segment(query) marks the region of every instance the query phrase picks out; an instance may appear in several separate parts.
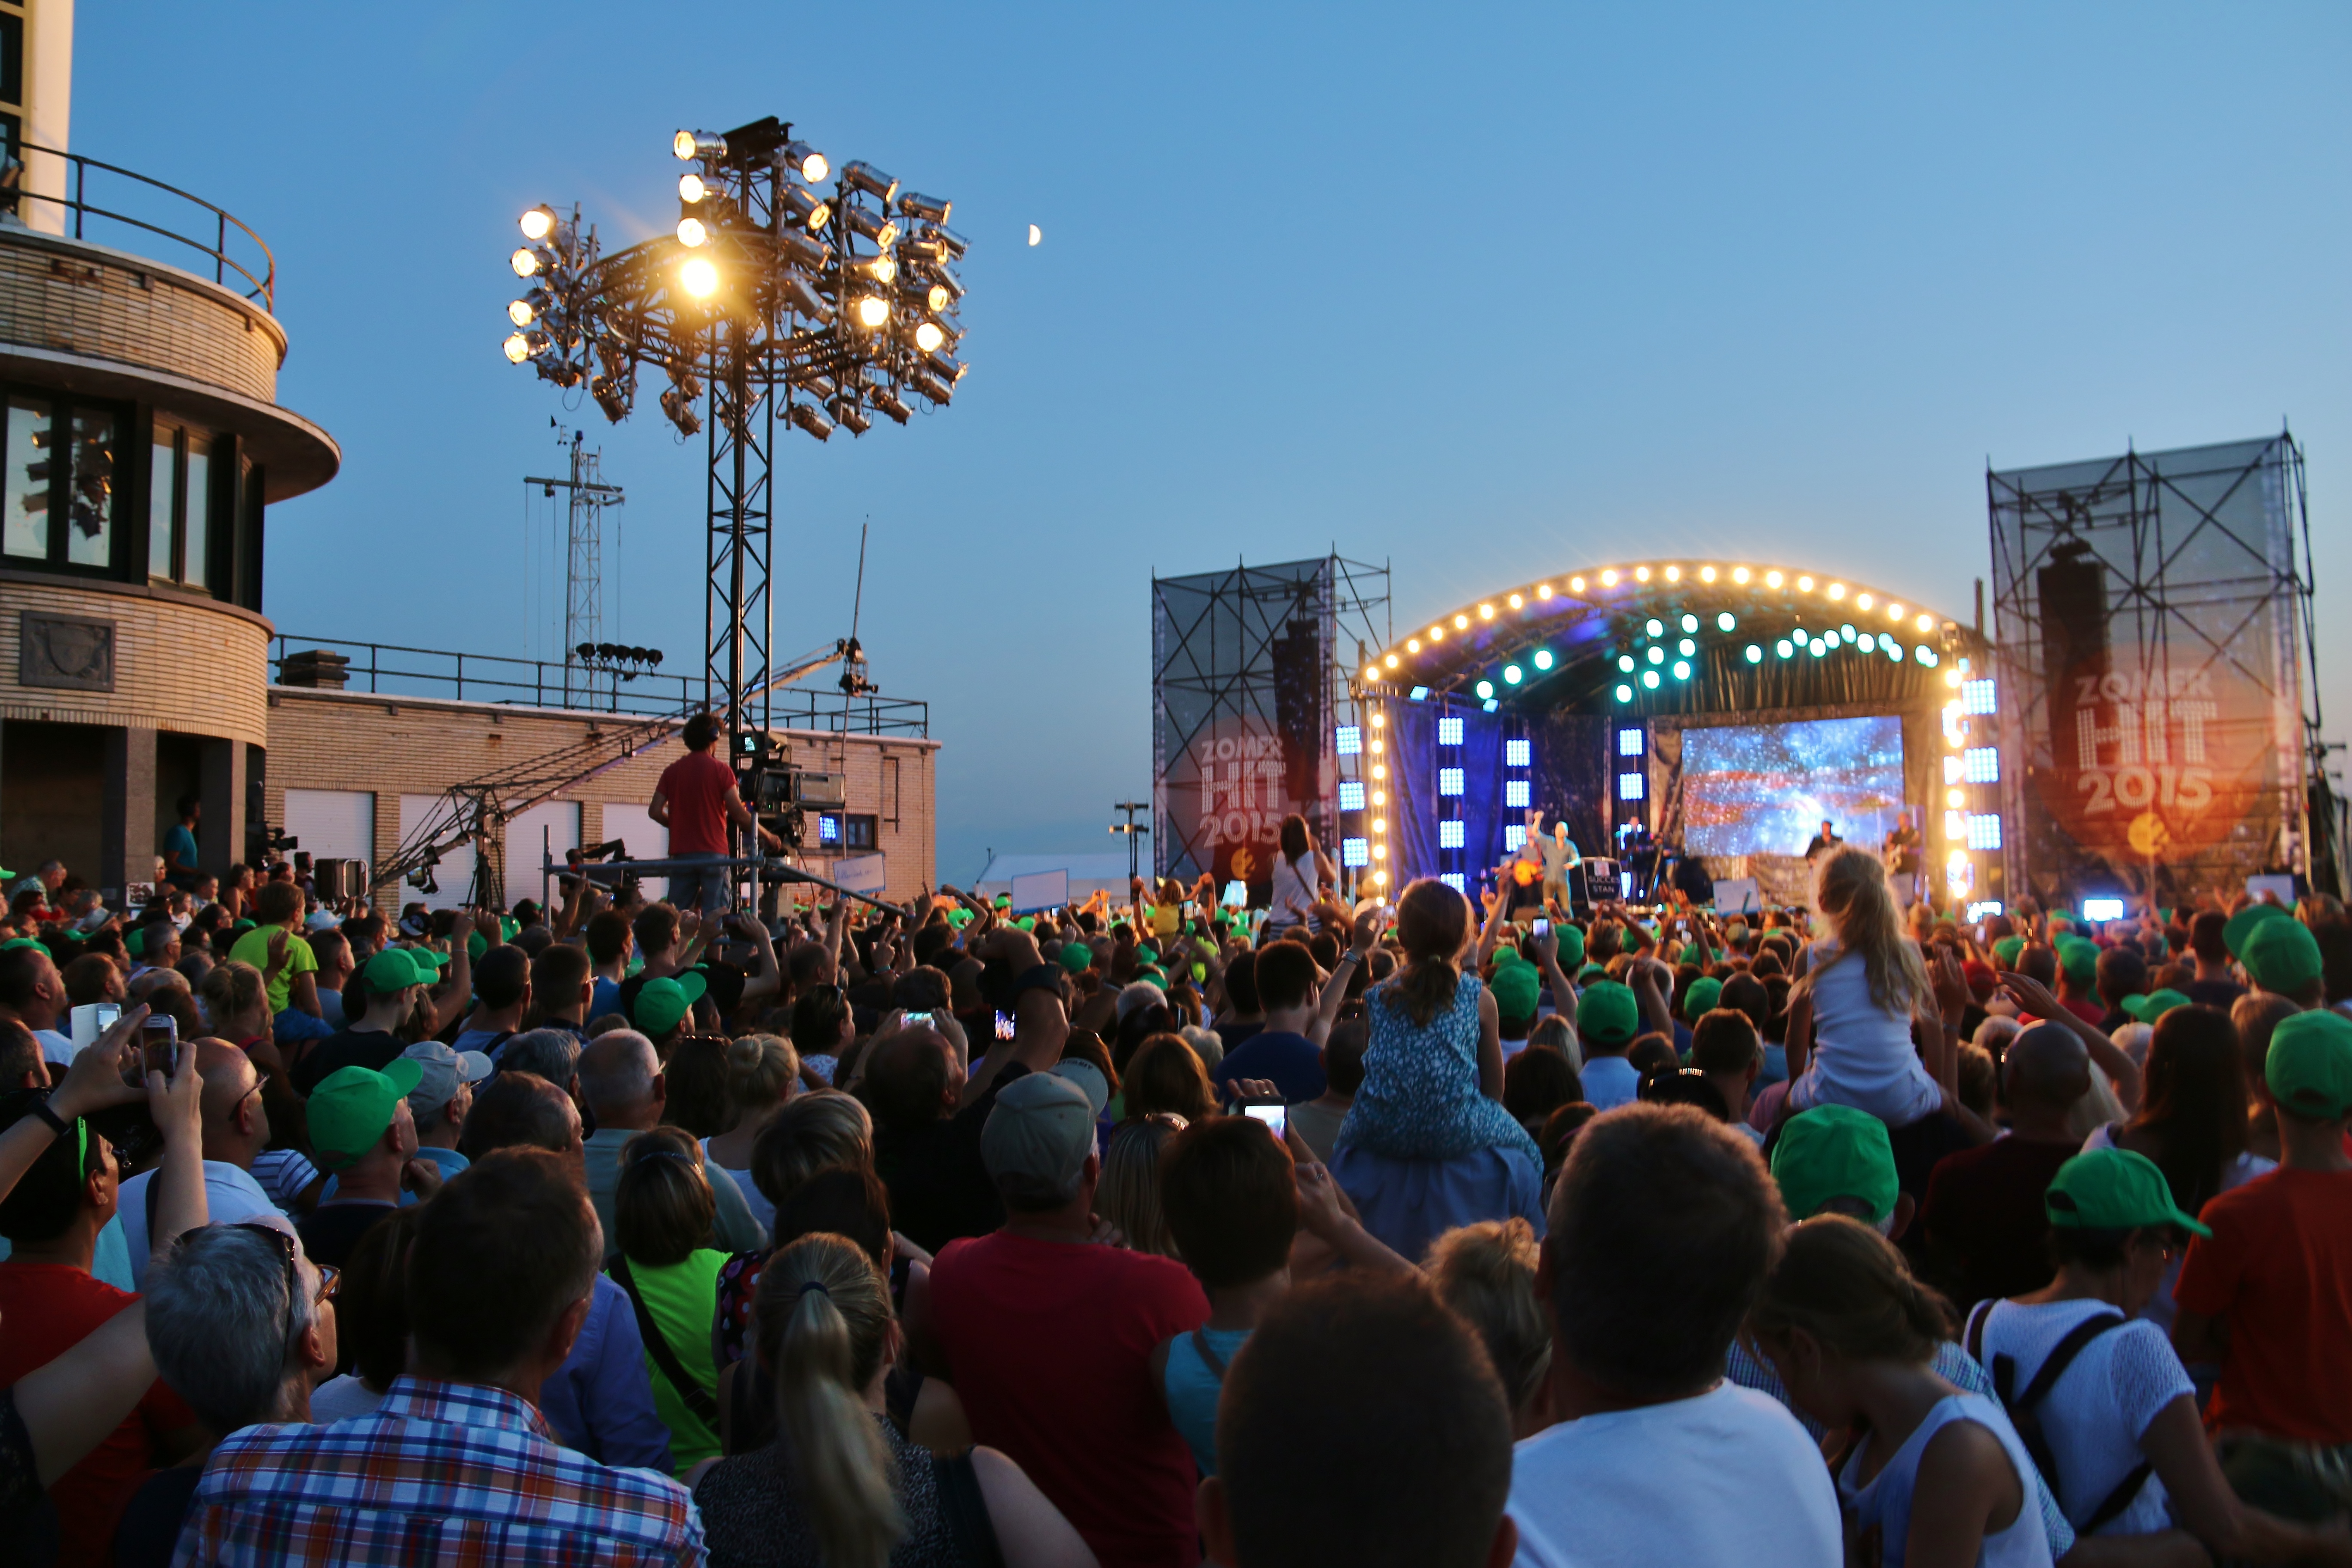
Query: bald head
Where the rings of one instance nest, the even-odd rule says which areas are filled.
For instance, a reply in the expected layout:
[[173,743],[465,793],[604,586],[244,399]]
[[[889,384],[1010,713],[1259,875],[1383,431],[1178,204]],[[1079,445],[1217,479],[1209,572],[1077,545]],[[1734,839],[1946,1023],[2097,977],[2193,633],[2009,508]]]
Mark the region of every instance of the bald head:
[[2021,1032],[2010,1044],[2003,1058],[2003,1096],[2012,1113],[2030,1110],[2062,1113],[2091,1089],[2091,1066],[2086,1047],[2072,1031],[2060,1025],[2042,1024]]
[[614,1029],[590,1041],[581,1054],[576,1068],[582,1093],[602,1125],[634,1126],[635,1122],[624,1119],[655,1100],[660,1063],[650,1039],[635,1030]]
[[204,1159],[247,1168],[268,1142],[270,1129],[258,1089],[260,1075],[245,1050],[216,1037],[194,1041],[195,1068],[202,1082],[200,1100]]

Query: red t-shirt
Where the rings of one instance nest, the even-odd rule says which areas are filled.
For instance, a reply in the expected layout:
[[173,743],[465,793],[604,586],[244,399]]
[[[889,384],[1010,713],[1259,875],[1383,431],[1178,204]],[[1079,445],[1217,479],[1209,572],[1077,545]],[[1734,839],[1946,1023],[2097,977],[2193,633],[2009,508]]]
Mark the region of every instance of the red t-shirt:
[[668,847],[670,854],[728,853],[730,849],[725,798],[737,782],[727,764],[708,752],[692,752],[666,767],[656,786],[667,803],[670,816]]
[[1207,1321],[1209,1304],[1192,1273],[1173,1260],[1103,1246],[1053,1242],[999,1233],[949,1242],[929,1276],[933,1322],[976,1441],[1008,1453],[1078,1531],[1105,1568],[1196,1568],[1201,1557],[1193,1512],[1198,1470],[1152,1383],[1149,1363],[1157,1345]]
[[2215,1234],[2191,1241],[2174,1291],[2178,1307],[2226,1323],[2228,1349],[2207,1422],[2211,1430],[2242,1429],[2329,1446],[2352,1443],[2352,1173],[2281,1168],[2208,1201],[2200,1217]]
[[[60,1519],[60,1564],[100,1568],[108,1562],[117,1505],[125,1500],[129,1482],[166,1459],[155,1444],[163,1434],[194,1427],[198,1418],[159,1378],[119,1427],[48,1489]],[[0,1386],[7,1386],[65,1352],[137,1300],[79,1268],[14,1261],[0,1262]]]

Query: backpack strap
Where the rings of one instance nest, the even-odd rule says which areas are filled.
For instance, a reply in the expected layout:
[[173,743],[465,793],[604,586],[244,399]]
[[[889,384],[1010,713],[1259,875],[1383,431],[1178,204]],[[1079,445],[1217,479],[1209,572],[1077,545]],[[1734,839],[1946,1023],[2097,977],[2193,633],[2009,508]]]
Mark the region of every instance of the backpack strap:
[[630,1300],[644,1346],[688,1411],[715,1432],[718,1425],[719,1407],[714,1395],[688,1374],[667,1340],[638,1289],[625,1258],[617,1256],[606,1270]]
[[935,1483],[944,1523],[957,1546],[956,1560],[980,1568],[1005,1568],[1005,1562],[977,1476],[970,1449],[953,1456],[933,1459]]
[[2126,1476],[2077,1528],[2078,1536],[2091,1535],[2122,1513],[2137,1498],[2153,1471],[2152,1464],[2145,1460]]
[[[2013,1392],[2016,1373],[2015,1358],[1997,1352],[1990,1369],[1996,1392],[2016,1432],[2054,1496],[2062,1490],[2061,1477],[2037,1410],[2080,1352],[2101,1335],[2126,1323],[2123,1316],[2113,1312],[2095,1315],[2080,1322],[2057,1342],[2023,1391]],[[2102,1524],[2121,1511],[2146,1479],[2147,1467],[2126,1480],[2127,1489],[2119,1501],[2112,1493],[2094,1516]],[[2085,1534],[2095,1526],[2087,1522],[2076,1528]]]
[[1972,1310],[1968,1320],[1965,1333],[1965,1348],[1971,1358],[1983,1364],[1983,1336],[1987,1319],[1994,1303],[1992,1299],[1979,1302]]
[[1222,1384],[1227,1367],[1225,1360],[1216,1354],[1206,1337],[1204,1325],[1197,1327],[1191,1332],[1190,1341],[1196,1353],[1217,1384]]

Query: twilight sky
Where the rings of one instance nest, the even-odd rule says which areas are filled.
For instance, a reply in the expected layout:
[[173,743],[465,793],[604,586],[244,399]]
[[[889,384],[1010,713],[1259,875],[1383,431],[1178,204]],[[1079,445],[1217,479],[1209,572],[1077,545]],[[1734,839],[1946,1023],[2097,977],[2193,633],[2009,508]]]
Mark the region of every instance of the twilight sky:
[[2352,568],[2347,253],[2352,253],[2352,10],[2335,5],[900,5],[827,15],[764,5],[474,4],[79,7],[74,149],[192,189],[247,220],[276,249],[291,349],[279,396],[342,442],[341,479],[270,513],[268,611],[284,631],[524,656],[558,641],[561,563],[527,541],[520,476],[556,461],[549,418],[586,430],[631,498],[607,546],[607,637],[691,658],[700,631],[702,463],[650,406],[618,429],[500,357],[516,215],[534,202],[581,203],[612,245],[673,222],[671,132],[782,115],[836,161],[860,157],[957,205],[973,369],[950,412],[825,445],[779,433],[779,655],[846,632],[859,523],[874,529],[862,635],[885,692],[930,700],[940,755],[940,874],[970,879],[987,850],[1106,852],[1109,802],[1149,788],[1149,577],[1322,552],[1392,563],[1399,627],[1504,584],[1634,555],[1767,555],[1848,575],[1962,617],[1988,565],[1983,470],[2295,431],[2308,452],[2329,733],[2352,711],[2352,629],[2330,613]]

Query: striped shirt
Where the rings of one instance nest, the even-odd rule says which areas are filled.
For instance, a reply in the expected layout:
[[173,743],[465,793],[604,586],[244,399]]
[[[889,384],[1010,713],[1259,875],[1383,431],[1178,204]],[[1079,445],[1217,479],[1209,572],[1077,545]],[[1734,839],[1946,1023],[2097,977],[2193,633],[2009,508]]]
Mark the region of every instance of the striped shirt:
[[402,1376],[372,1414],[327,1426],[265,1425],[241,1429],[219,1444],[206,1463],[173,1556],[173,1564],[702,1564],[706,1551],[684,1487],[646,1472],[608,1468],[556,1444],[534,1406],[501,1388]]

